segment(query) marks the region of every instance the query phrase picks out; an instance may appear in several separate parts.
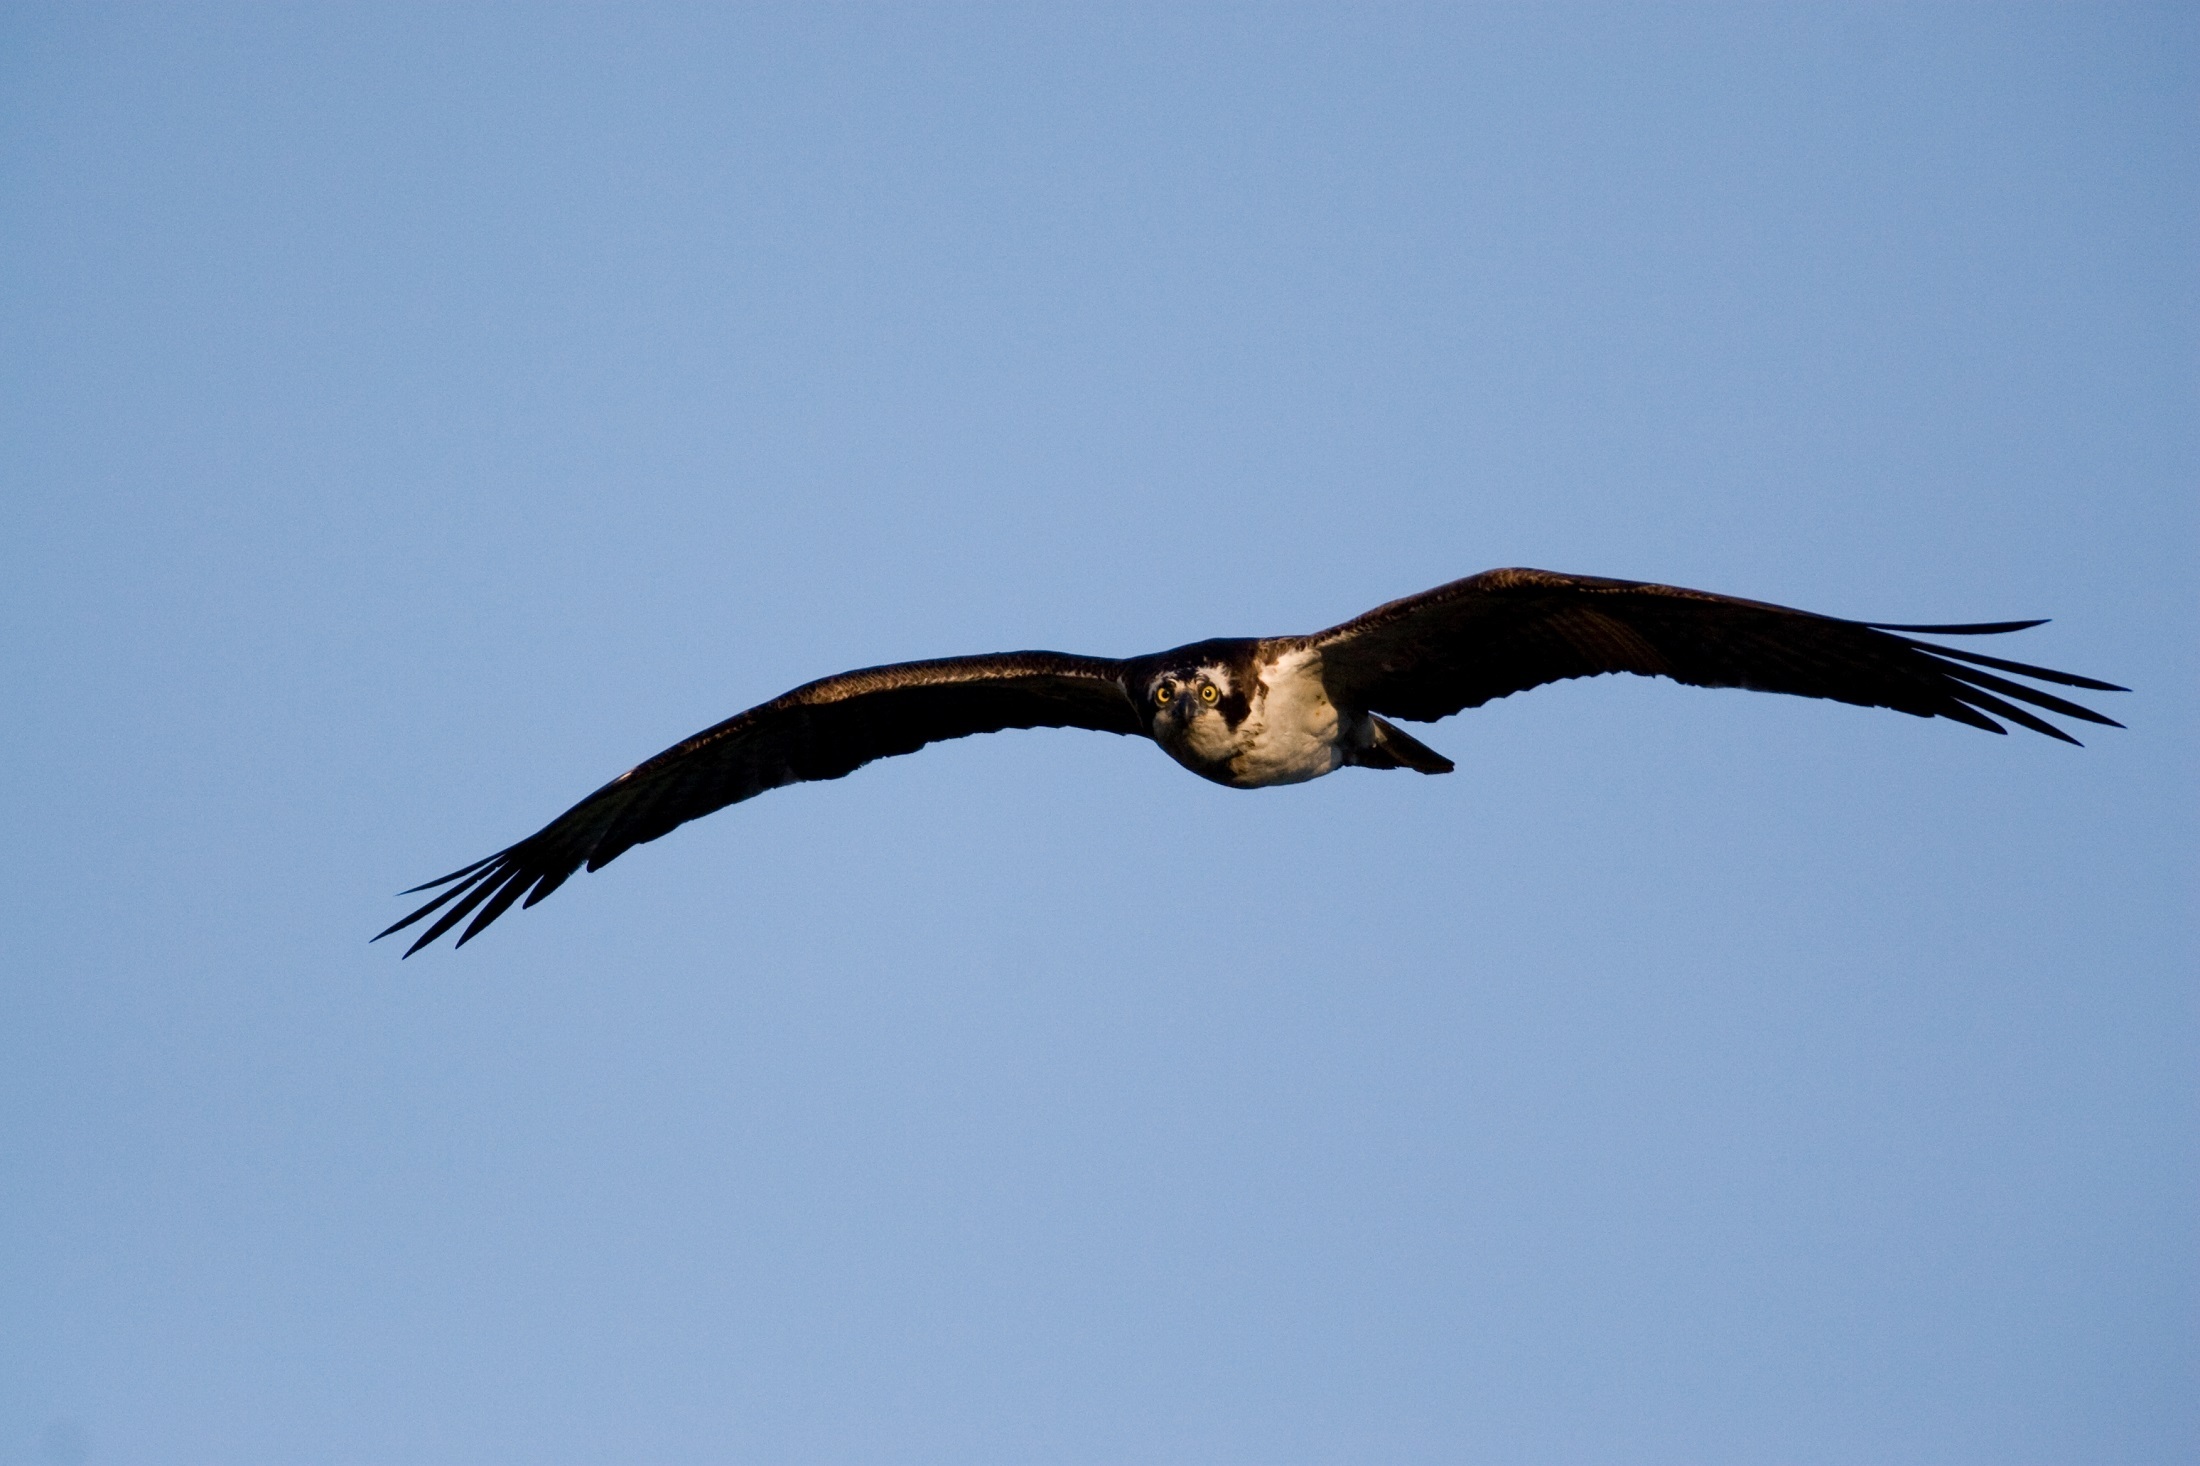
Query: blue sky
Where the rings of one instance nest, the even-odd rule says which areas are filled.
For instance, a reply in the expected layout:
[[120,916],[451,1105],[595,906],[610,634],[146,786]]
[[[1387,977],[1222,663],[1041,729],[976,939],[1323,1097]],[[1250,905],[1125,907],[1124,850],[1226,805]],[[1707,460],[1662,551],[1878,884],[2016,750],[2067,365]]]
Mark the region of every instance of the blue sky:
[[[0,920],[0,1461],[2160,1462],[2200,1453],[2200,1027],[2194,1014],[2200,27],[2183,7],[1172,7],[13,7],[0,22],[0,642],[11,816]],[[1448,779],[1360,772],[1252,795],[1209,787],[1131,741],[1065,731],[972,740],[747,804],[637,851],[454,954],[366,946],[404,887],[501,846],[664,744],[817,674],[900,658],[1033,646],[1120,656],[1210,635],[1309,631],[1406,592],[1504,563],[1664,580],[1875,620],[2057,619],[1995,650],[2132,684],[2085,750],[1826,704],[1612,679],[1554,687],[1415,732],[1460,763]]]

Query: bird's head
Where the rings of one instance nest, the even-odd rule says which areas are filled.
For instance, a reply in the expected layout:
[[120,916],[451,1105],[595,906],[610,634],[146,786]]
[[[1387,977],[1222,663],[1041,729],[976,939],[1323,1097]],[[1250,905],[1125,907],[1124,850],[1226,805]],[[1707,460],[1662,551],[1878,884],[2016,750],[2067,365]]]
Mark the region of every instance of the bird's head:
[[1250,692],[1254,677],[1250,666],[1201,646],[1163,660],[1149,671],[1142,682],[1143,713],[1153,738],[1178,761],[1213,778],[1240,749],[1239,729],[1250,709]]

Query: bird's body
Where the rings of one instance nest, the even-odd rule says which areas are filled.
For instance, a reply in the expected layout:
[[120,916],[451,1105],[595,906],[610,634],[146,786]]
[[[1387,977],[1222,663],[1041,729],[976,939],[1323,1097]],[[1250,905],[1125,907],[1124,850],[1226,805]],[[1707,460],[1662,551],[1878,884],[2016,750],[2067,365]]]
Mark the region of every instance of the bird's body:
[[[1325,680],[1322,653],[1303,638],[1204,641],[1132,663],[1125,679],[1144,691],[1141,702],[1152,709],[1150,734],[1163,750],[1192,772],[1227,787],[1247,789],[1306,782],[1350,765],[1420,768],[1425,773],[1449,772],[1454,766],[1364,709],[1335,701]],[[1425,758],[1404,760],[1393,751],[1407,745]]]
[[1119,661],[1046,652],[1003,653],[860,669],[807,684],[702,732],[614,779],[528,839],[418,889],[441,891],[381,936],[442,912],[407,952],[416,951],[472,915],[461,945],[521,899],[532,906],[584,865],[591,870],[689,820],[785,784],[841,777],[868,762],[946,739],[1012,728],[1075,727],[1150,738],[1185,768],[1223,786],[1246,789],[1305,782],[1348,766],[1450,773],[1453,763],[1398,729],[1386,716],[1427,722],[1550,681],[1615,672],[1665,676],[1687,683],[1790,693],[1949,719],[2000,734],[1996,716],[2070,743],[2077,741],[2022,705],[2113,727],[2114,720],[1998,673],[2102,691],[2124,690],[2106,682],[1916,641],[1900,633],[1995,634],[2041,624],[2036,621],[1934,626],[1862,623],[1678,587],[1517,569],[1492,571],[1399,600],[1314,635],[1206,641]]
[[[1248,658],[1252,687],[1249,711],[1233,729],[1225,713],[1194,714],[1195,728],[1205,727],[1208,747],[1219,746],[1227,752],[1224,781],[1234,787],[1251,788],[1308,781],[1343,767],[1350,753],[1371,743],[1371,720],[1368,714],[1341,709],[1331,700],[1321,677],[1320,653],[1301,647],[1272,648],[1256,644]],[[1222,724],[1219,736],[1212,725]]]
[[[1270,649],[1257,642],[1209,642],[1162,655],[1157,685],[1171,686],[1176,694],[1153,717],[1153,739],[1184,767],[1215,782],[1240,789],[1303,782],[1341,768],[1353,720],[1336,709],[1319,680],[1318,655],[1303,651]],[[1206,688],[1216,689],[1211,701],[1201,698]]]

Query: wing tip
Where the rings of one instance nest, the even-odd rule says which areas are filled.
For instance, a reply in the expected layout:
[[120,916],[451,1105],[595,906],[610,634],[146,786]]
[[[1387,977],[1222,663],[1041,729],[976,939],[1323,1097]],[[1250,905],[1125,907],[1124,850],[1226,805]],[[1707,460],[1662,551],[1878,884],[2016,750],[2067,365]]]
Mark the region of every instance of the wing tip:
[[2035,618],[2021,620],[1986,623],[1940,624],[1856,623],[1875,630],[1927,634],[1954,635],[1991,635],[2011,633],[2049,624],[2053,618]]

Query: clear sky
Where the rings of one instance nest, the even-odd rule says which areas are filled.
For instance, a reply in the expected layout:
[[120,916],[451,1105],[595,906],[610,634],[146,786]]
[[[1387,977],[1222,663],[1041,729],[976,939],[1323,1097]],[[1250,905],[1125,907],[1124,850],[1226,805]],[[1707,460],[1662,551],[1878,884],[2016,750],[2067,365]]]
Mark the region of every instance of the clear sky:
[[[2163,1462],[2200,1457],[2200,850],[2200,24],[2192,7],[10,6],[0,17],[0,744],[9,773],[0,908],[0,1462]],[[1613,678],[1538,691],[1415,733],[1459,762],[1450,778],[1359,772],[1255,795],[1209,787],[1133,741],[1066,731],[971,740],[746,804],[633,853],[455,953],[367,946],[406,886],[494,850],[664,744],[817,674],[902,658],[1035,646],[1121,656],[1211,635],[1308,631],[1437,582],[1506,563],[1675,582],[1874,620],[2057,619],[1993,650],[2132,684],[2084,749],[1827,704]]]

